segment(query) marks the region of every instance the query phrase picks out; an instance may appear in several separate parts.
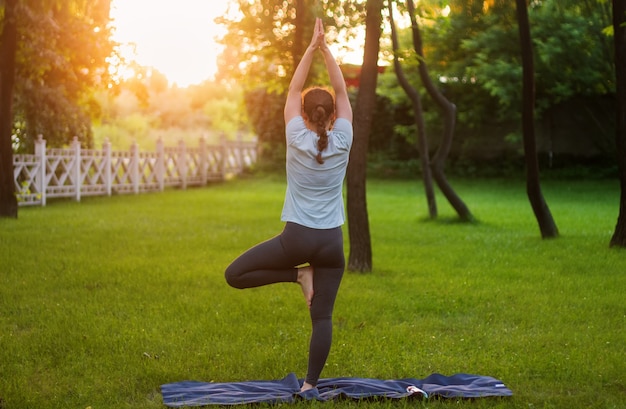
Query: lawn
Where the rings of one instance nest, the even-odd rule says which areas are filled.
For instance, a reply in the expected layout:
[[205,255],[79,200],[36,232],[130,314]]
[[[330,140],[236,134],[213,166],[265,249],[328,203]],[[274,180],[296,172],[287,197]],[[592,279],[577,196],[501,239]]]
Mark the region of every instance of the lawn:
[[[297,285],[286,284],[242,291],[226,286],[222,270],[244,249],[279,232],[284,185],[280,178],[252,178],[184,191],[169,190],[165,193],[51,202],[46,208],[21,208],[18,220],[0,218],[0,408],[163,408],[159,385],[184,380],[223,382],[281,378],[291,372],[304,377],[310,323],[304,300]],[[521,180],[453,180],[453,185],[478,220],[472,224],[459,223],[446,201],[438,195],[439,219],[429,221],[422,186],[416,181],[371,181],[368,185],[368,205],[374,262],[372,274],[346,273],[335,308],[335,342],[322,377],[423,378],[435,372],[450,375],[461,372],[493,376],[503,381],[515,393],[512,398],[469,401],[382,401],[325,403],[301,402],[292,407],[344,407],[593,408],[626,408],[626,251],[607,247],[617,218],[619,193],[617,181],[547,181],[542,188],[561,234],[558,239],[542,240]]]

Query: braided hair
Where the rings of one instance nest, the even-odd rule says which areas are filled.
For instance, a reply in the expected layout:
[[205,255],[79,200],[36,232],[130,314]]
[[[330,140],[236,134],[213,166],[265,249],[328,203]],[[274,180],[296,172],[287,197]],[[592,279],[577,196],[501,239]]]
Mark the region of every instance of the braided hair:
[[322,153],[328,145],[328,139],[327,126],[329,121],[334,113],[335,107],[334,97],[332,93],[325,88],[317,87],[307,89],[303,93],[303,110],[308,118],[309,122],[316,126],[316,131],[319,137],[318,144],[318,152],[316,159],[319,164],[323,164]]

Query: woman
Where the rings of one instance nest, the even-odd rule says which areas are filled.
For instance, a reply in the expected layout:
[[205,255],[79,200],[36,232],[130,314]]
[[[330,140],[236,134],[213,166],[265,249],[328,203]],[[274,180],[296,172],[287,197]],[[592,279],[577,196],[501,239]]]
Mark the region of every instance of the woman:
[[[352,112],[343,76],[325,41],[324,30],[321,20],[316,19],[313,37],[291,80],[284,109],[287,144],[287,187],[281,219],[286,224],[281,234],[250,249],[236,259],[225,271],[227,283],[236,288],[248,288],[283,282],[294,282],[300,285],[309,309],[312,324],[307,375],[300,391],[304,391],[315,387],[328,356],[332,338],[332,314],[335,300],[345,266],[341,225],[345,222],[342,189],[353,137]],[[335,96],[323,88],[303,89],[316,50],[322,53]]]

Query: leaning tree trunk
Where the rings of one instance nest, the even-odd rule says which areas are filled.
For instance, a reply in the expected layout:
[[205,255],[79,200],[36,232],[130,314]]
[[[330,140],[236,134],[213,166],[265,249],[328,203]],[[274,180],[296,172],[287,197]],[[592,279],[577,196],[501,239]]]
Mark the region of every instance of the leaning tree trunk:
[[15,81],[15,66],[17,43],[17,33],[16,10],[17,0],[5,0],[3,30],[0,39],[0,162],[0,217],[6,217],[17,218],[18,212],[17,200],[15,194],[15,189],[13,171],[12,143],[11,139],[13,118],[12,111],[13,90]]
[[444,170],[446,161],[451,147],[454,131],[456,119],[456,106],[446,99],[434,84],[430,77],[424,57],[421,35],[415,15],[415,8],[412,0],[407,0],[407,6],[411,21],[414,47],[419,59],[419,70],[420,78],[425,88],[430,96],[439,107],[444,115],[443,138],[434,156],[430,162],[433,176],[439,188],[454,209],[462,221],[469,221],[473,220],[473,216],[464,202],[456,193],[447,180]]
[[534,106],[535,102],[534,85],[534,65],[529,23],[526,0],[516,0],[518,25],[520,37],[523,71],[523,102],[522,119],[523,141],[527,174],[527,194],[539,226],[543,238],[558,237],[558,230],[551,213],[545,201],[541,190],[539,178],[539,167],[537,158],[534,125]]
[[422,176],[429,212],[429,216],[432,220],[437,217],[437,205],[432,180],[432,175],[430,166],[429,151],[425,123],[420,96],[416,89],[411,86],[405,75],[398,58],[398,45],[397,32],[394,20],[392,3],[389,1],[389,17],[391,29],[392,45],[394,60],[394,68],[398,81],[405,92],[412,102],[414,117],[417,128],[417,135],[418,149],[422,166]]
[[617,123],[616,140],[618,159],[618,164],[621,192],[619,214],[616,227],[610,242],[610,246],[626,247],[626,0],[612,0],[615,53],[616,89],[617,99]]
[[354,120],[354,139],[347,171],[347,207],[350,247],[348,265],[349,270],[359,272],[372,272],[372,251],[366,200],[366,166],[369,135],[371,130],[372,116],[376,102],[376,89],[378,73],[378,66],[379,42],[381,34],[383,0],[367,0],[366,32],[363,63],[361,73],[359,90],[357,95]]

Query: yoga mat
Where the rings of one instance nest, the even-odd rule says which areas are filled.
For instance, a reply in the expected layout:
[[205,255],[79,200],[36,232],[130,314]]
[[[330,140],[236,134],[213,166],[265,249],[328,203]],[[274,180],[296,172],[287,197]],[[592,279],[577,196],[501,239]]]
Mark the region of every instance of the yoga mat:
[[164,405],[171,407],[221,405],[233,405],[257,403],[277,404],[294,402],[299,399],[325,401],[331,401],[337,399],[355,399],[380,398],[395,399],[416,398],[420,399],[439,398],[467,398],[504,397],[512,396],[512,392],[503,382],[488,376],[465,374],[458,374],[447,376],[435,373],[423,379],[410,378],[394,380],[382,380],[367,378],[328,378],[319,380],[317,388],[301,393],[299,392],[302,381],[293,372],[282,379],[219,383],[212,382],[184,381],[161,385],[161,391]]

